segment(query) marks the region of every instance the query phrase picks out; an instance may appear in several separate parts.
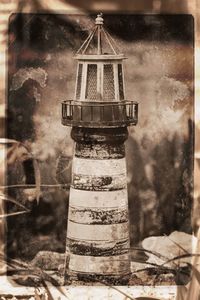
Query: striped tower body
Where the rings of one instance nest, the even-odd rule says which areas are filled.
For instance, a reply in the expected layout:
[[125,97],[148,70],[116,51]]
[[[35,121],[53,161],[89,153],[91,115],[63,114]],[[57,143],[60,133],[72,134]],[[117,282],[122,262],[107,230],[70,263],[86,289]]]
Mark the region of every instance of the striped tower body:
[[[130,272],[128,203],[127,188],[127,180],[124,142],[128,136],[127,126],[137,124],[137,103],[125,100],[122,62],[124,55],[116,52],[107,32],[102,28],[103,22],[102,17],[98,15],[94,29],[78,51],[76,57],[78,64],[75,94],[75,99],[62,102],[62,125],[72,126],[71,136],[75,143],[72,172],[72,182],[70,190],[67,237],[67,242],[70,252],[69,270],[71,275],[75,275],[87,278],[91,276],[111,280],[111,283],[127,283]],[[93,39],[97,42],[97,52],[90,52],[90,44]],[[106,50],[103,50],[103,36],[108,44]],[[93,38],[97,33],[97,39]],[[109,47],[113,53],[109,53]]]
[[67,232],[68,244],[71,255],[69,266],[70,270],[82,274],[92,274],[106,276],[110,276],[117,279],[130,273],[129,248],[128,208],[125,151],[124,142],[127,137],[127,129],[119,130],[117,139],[109,129],[100,130],[94,129],[89,131],[88,141],[84,134],[85,129],[78,129],[76,128],[72,130],[72,137],[76,143],[73,164],[72,186],[70,192],[68,223],[68,234]]

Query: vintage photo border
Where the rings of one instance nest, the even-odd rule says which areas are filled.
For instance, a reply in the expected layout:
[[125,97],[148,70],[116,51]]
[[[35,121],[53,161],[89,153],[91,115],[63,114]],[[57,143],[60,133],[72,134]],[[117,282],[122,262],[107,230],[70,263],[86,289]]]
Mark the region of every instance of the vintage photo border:
[[[174,299],[177,292],[177,286],[163,286],[151,287],[147,286],[119,287],[91,287],[87,286],[83,287],[68,286],[63,288],[69,295],[69,299],[128,299],[128,294],[130,297],[149,296],[164,299]],[[192,1],[188,0],[189,11],[184,12],[177,9],[166,13],[175,14],[181,13],[192,14],[194,18],[195,32],[195,90],[194,94],[195,100],[195,124],[200,121],[200,98],[200,79],[200,13],[200,2],[198,5],[198,0],[194,0]],[[33,288],[24,287],[16,288],[12,287],[10,283],[6,281],[6,276],[0,276],[0,296],[11,294],[14,295],[34,295]],[[69,5],[63,3],[62,1],[56,0],[47,1],[48,4],[43,0],[40,2],[50,6],[48,12],[53,14],[62,13],[70,14],[77,13],[81,14],[88,13],[81,10],[75,10]],[[196,175],[198,171],[197,159],[200,159],[200,149],[197,149],[197,140],[199,137],[195,136],[195,157],[194,161],[195,167],[194,179],[195,195],[199,194],[199,179]],[[135,13],[140,14],[151,13],[155,15],[156,11],[148,12],[144,6],[143,11],[135,11],[126,9],[122,12],[111,9],[105,11],[103,7],[99,8],[97,6],[95,10],[89,10],[92,13],[98,12],[100,8],[102,12],[117,13]],[[7,49],[2,55],[4,58],[4,65],[1,71],[1,74],[3,71],[2,81],[5,98],[6,103],[7,73],[7,67],[6,63]],[[19,11],[13,6],[7,18],[7,26],[9,22],[9,15],[20,12],[27,13],[43,13],[47,12],[47,8],[40,11],[29,10],[28,4],[24,11]],[[62,296],[56,288],[54,294],[55,299]],[[1,5],[3,10],[3,4],[0,4],[0,18],[1,16]]]

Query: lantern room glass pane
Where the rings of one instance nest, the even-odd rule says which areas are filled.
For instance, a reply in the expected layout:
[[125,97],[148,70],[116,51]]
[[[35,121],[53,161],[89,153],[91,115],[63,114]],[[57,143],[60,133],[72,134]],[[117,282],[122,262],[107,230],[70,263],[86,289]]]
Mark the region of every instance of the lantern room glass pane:
[[106,100],[114,100],[115,98],[114,78],[113,64],[104,64],[103,82],[103,99]]
[[87,74],[86,89],[86,99],[91,100],[96,100],[97,98],[97,65],[95,64],[88,64]]
[[78,66],[77,84],[76,91],[76,99],[80,99],[81,88],[82,76],[82,72],[83,66],[84,65],[80,64]]
[[119,94],[120,100],[124,100],[124,91],[123,80],[122,65],[123,64],[118,64],[118,74],[119,90]]

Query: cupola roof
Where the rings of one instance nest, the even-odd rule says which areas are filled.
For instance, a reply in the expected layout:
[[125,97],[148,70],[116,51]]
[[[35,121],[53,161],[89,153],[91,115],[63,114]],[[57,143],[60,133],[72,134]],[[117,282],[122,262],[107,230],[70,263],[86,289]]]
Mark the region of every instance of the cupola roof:
[[114,55],[117,58],[124,58],[124,57],[121,52],[115,41],[111,36],[105,29],[103,25],[104,21],[102,13],[99,13],[95,19],[95,23],[94,27],[89,35],[77,52],[75,57],[80,59],[82,54],[84,57],[88,57],[89,55],[94,56],[95,54],[95,58],[98,55],[106,57],[107,55],[111,58],[115,58]]

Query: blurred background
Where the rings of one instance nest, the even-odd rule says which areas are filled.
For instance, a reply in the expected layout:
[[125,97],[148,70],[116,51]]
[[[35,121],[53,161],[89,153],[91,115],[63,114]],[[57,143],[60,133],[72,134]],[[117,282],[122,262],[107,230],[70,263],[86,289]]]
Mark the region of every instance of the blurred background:
[[[96,11],[104,11],[105,28],[114,38],[122,51],[128,58],[125,64],[126,99],[139,101],[139,124],[134,128],[129,130],[130,136],[126,144],[128,175],[131,245],[137,245],[147,236],[168,234],[175,230],[190,233],[196,230],[199,213],[198,200],[192,216],[193,196],[194,123],[194,20],[194,2],[181,1],[122,1],[110,1],[107,5],[101,1],[89,1],[80,4],[79,1],[55,1],[46,3],[39,1],[5,1],[14,7],[10,9],[21,13],[11,15],[9,21],[8,44],[7,55],[8,59],[7,78],[7,126],[6,137],[20,142],[31,150],[38,162],[41,178],[41,185],[55,185],[50,187],[41,187],[40,199],[38,204],[31,190],[24,187],[10,188],[7,193],[32,211],[25,215],[14,216],[7,219],[7,252],[9,256],[30,260],[40,250],[64,251],[66,234],[68,197],[68,188],[64,189],[56,185],[70,183],[71,161],[73,142],[70,137],[70,129],[61,126],[60,101],[73,98],[76,74],[76,62],[71,58],[87,36],[93,25]],[[13,159],[7,168],[7,185],[26,184],[35,184],[34,164],[31,159]],[[16,205],[8,203],[7,208],[8,212],[18,211]],[[15,147],[11,146],[11,153],[17,152]],[[63,10],[71,11],[71,14],[64,14]],[[188,13],[172,15],[171,12]],[[74,13],[76,8],[81,14]],[[195,194],[197,201],[199,196]]]

